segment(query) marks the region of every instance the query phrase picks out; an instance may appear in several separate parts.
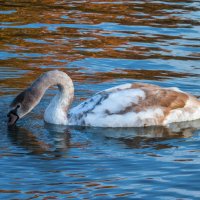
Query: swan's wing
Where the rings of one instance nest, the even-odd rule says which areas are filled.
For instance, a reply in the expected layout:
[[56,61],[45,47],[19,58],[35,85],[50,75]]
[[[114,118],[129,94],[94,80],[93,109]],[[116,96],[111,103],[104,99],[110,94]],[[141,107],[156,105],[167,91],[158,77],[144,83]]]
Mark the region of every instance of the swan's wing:
[[[147,84],[135,84],[126,84],[108,89],[96,94],[91,98],[85,101],[76,107],[72,109],[69,114],[70,124],[75,125],[89,126],[112,127],[124,127],[141,126],[158,125],[167,124],[171,120],[176,121],[180,119],[184,121],[184,116],[181,118],[182,113],[182,109],[188,109],[188,99],[195,99],[193,96],[188,95],[181,91],[176,88],[162,88],[158,86]],[[193,110],[188,110],[188,114],[190,114],[197,111]],[[196,100],[196,105],[200,106],[200,103]],[[198,117],[197,114],[193,117]],[[200,119],[200,112],[199,117]]]

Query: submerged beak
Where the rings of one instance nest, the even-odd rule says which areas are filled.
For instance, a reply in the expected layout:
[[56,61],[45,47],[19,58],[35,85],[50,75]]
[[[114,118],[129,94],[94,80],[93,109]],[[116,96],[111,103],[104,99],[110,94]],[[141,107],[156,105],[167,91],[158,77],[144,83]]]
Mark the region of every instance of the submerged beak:
[[8,118],[8,120],[7,125],[10,126],[15,124],[19,118],[19,116],[15,113],[16,112],[10,111],[7,116]]

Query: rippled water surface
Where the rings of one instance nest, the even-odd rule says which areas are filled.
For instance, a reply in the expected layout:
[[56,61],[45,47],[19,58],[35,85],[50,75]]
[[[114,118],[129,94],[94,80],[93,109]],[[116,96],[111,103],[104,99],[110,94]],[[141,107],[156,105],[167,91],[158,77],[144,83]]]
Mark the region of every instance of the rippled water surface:
[[84,128],[76,127],[67,127],[48,125],[43,122],[43,113],[51,98],[56,93],[56,89],[49,90],[38,106],[15,126],[7,129],[6,118],[9,104],[15,95],[30,84],[37,77],[43,72],[53,69],[60,69],[69,74],[75,83],[75,105],[99,91],[126,82],[140,82],[152,83],[167,87],[174,86],[200,97],[200,0],[174,0],[152,1],[144,0],[138,1],[106,0],[63,1],[49,0],[38,1],[2,0],[0,4],[0,80],[1,84],[0,97],[0,199],[167,199],[200,199],[200,124],[199,120],[189,123],[174,124],[170,128],[160,127],[121,129]]

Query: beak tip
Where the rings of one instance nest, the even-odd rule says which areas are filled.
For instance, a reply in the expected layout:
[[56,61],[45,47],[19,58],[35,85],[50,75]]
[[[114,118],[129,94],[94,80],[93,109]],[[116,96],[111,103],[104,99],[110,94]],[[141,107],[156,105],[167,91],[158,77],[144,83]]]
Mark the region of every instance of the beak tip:
[[17,115],[10,113],[7,115],[8,119],[7,124],[8,126],[12,126],[16,124],[17,120],[19,119],[18,115]]

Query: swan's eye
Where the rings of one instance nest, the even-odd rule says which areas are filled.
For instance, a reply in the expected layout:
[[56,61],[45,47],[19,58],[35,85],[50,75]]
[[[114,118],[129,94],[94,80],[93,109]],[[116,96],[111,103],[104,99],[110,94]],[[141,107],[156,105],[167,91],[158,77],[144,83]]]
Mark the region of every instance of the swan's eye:
[[18,104],[16,108],[20,108],[22,106]]

